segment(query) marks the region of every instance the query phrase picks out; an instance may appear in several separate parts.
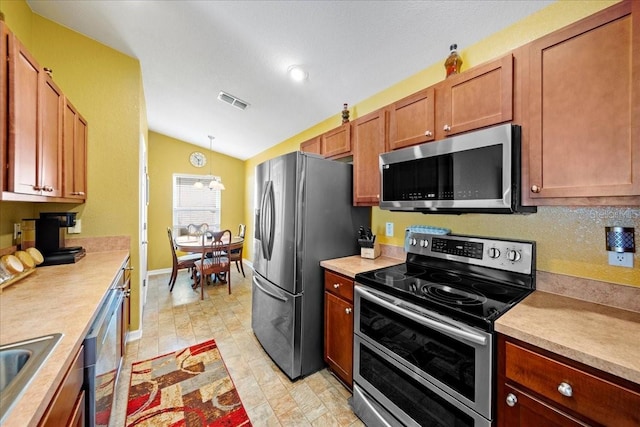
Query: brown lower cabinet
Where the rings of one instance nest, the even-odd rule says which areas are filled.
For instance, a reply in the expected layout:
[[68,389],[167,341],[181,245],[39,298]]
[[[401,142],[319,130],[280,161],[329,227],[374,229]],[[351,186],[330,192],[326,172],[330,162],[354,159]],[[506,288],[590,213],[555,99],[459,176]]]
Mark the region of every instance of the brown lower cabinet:
[[325,303],[324,334],[324,359],[335,376],[350,389],[352,388],[353,364],[353,282],[351,278],[325,270]]
[[536,426],[604,426],[627,427],[640,426],[640,385],[630,382],[547,351],[500,334],[498,338],[498,369],[497,418],[499,427]]
[[84,347],[81,346],[59,389],[56,392],[50,404],[40,422],[38,427],[59,427],[63,426],[74,427],[81,427],[85,425],[85,396],[83,388],[82,390],[84,375]]

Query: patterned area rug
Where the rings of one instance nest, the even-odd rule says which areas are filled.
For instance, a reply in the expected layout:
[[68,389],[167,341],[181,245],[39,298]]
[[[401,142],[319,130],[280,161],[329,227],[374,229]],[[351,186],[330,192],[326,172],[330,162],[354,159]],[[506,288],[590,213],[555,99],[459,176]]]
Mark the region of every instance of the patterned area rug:
[[187,427],[198,426],[252,426],[216,345],[215,341],[211,340],[176,352],[133,364],[128,398],[126,426],[162,426],[171,427],[183,426]]

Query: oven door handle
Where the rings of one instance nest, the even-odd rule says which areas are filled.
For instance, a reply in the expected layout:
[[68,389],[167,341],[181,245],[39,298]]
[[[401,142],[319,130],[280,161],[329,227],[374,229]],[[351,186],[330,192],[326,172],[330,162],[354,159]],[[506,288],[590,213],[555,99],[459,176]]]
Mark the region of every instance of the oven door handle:
[[368,299],[388,309],[411,319],[423,325],[430,327],[434,329],[454,336],[474,343],[482,346],[486,345],[487,341],[486,337],[476,334],[472,332],[463,330],[456,327],[439,322],[427,317],[420,316],[402,307],[402,303],[396,305],[385,300],[362,288],[357,288],[357,291],[362,293],[366,299]]
[[361,400],[366,406],[375,416],[377,421],[379,421],[382,427],[392,427],[380,413],[373,405],[369,400],[367,396],[365,396],[363,392],[360,391],[357,385],[353,389],[355,395],[356,393]]

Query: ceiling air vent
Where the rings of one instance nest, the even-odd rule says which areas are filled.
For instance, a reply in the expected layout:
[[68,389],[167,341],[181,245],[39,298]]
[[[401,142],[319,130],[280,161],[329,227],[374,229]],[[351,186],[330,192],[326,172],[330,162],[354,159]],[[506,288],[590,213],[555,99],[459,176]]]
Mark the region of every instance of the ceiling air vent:
[[231,105],[239,109],[244,110],[250,105],[246,102],[232,95],[222,91],[218,94],[218,99]]

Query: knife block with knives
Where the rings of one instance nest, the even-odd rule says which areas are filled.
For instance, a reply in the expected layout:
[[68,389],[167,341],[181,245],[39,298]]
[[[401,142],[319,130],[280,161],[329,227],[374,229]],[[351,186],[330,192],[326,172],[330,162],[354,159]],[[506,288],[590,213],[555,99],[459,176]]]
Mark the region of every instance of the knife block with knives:
[[361,258],[374,259],[380,256],[381,252],[379,243],[376,240],[376,236],[372,234],[371,229],[361,226],[359,229],[359,235],[358,242],[361,248]]

